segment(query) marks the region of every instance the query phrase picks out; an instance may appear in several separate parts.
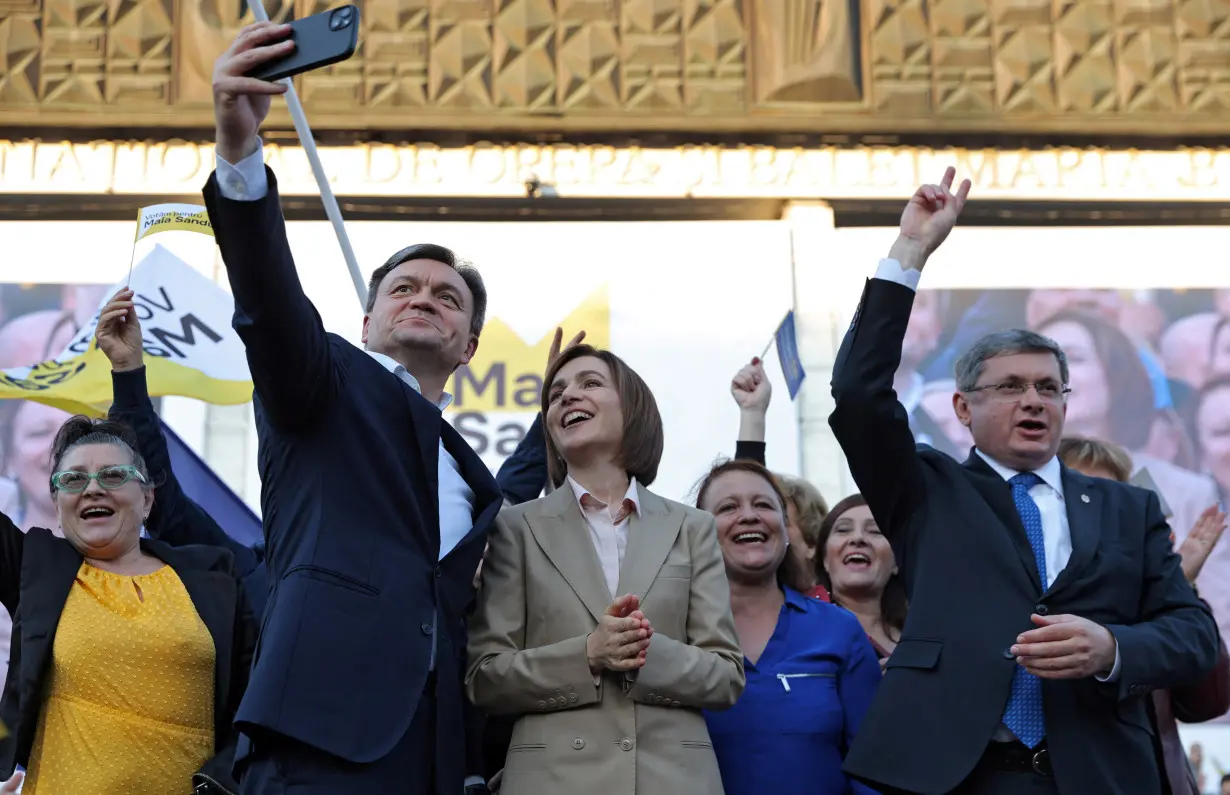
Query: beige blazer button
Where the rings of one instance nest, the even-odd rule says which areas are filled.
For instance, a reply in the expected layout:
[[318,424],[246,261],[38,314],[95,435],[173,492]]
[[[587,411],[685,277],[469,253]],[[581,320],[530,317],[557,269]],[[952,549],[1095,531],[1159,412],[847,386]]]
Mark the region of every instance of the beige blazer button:
[[632,739],[626,737],[621,740],[619,744],[621,749],[625,751],[630,751],[633,747],[633,743]]
[[538,704],[538,708],[542,710],[546,710],[547,706],[545,701],[539,701]]
[[580,737],[576,737],[572,742],[572,747],[577,750],[582,750],[585,746],[585,740]]
[[550,698],[549,698],[547,702],[549,707],[555,707],[557,703],[556,699],[554,697]]
[[679,707],[681,706],[680,702],[676,701],[672,701],[674,702],[671,702],[671,706],[675,707]]
[[575,693],[571,693],[568,697],[568,702],[574,704],[578,701],[578,697]]

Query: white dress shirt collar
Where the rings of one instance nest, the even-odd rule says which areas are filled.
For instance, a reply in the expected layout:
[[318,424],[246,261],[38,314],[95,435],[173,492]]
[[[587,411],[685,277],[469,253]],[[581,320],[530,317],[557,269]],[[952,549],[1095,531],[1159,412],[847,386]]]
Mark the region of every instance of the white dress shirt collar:
[[[596,496],[568,475],[565,479],[571,488],[578,503],[582,508],[583,514],[586,507],[582,501],[584,496],[588,494],[596,501],[601,502]],[[638,517],[641,513],[641,509],[638,486],[635,477],[632,477],[623,501],[631,501]],[[609,512],[613,508],[613,513],[618,513],[620,506],[607,506]]]
[[[1060,497],[1064,496],[1060,463],[1057,457],[1053,457],[1041,467],[1033,471],[1043,482],[1057,493]],[[1006,481],[1010,480],[1015,475],[1020,474],[1019,470],[1012,469],[996,461],[981,451],[975,448],[975,453]]]
[[[418,381],[405,367],[390,356],[375,351],[367,350],[366,352],[389,371],[403,380],[417,392],[421,393],[421,388]],[[442,411],[451,404],[454,396],[444,391],[440,400],[436,405]]]

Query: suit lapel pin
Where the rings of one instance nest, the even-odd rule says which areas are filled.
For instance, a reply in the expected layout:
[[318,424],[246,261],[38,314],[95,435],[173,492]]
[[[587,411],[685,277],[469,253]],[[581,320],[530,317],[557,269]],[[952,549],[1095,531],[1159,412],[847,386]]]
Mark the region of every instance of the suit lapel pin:
[[1082,502],[1088,504],[1090,501],[1090,497],[1086,494],[1082,494],[1080,498]]

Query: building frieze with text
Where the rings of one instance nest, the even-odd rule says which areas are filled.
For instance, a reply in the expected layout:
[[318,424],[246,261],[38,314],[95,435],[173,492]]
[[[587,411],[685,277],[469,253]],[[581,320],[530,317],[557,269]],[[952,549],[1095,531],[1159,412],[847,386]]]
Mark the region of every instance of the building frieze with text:
[[[301,78],[298,85],[314,126],[323,129],[430,129],[619,132],[666,130],[705,132],[897,132],[976,131],[1038,133],[1216,133],[1230,130],[1230,8],[1225,0],[380,0],[362,3],[361,51],[350,61]],[[250,16],[241,16],[242,0],[0,0],[0,125],[13,126],[209,127],[211,65]],[[302,16],[333,5],[316,0],[267,0],[274,19]]]
[[[392,197],[525,197],[528,180],[552,186],[561,198],[718,198],[863,199],[906,197],[922,182],[936,179],[949,164],[973,180],[979,198],[993,200],[1077,200],[1230,201],[1230,150],[1197,148],[1157,151],[1060,148],[1011,150],[932,149],[912,147],[804,148],[685,146],[666,148],[482,143],[448,149],[428,143],[400,146],[373,144],[320,148],[322,164],[333,191],[341,196]],[[214,166],[213,147],[182,141],[80,143],[0,140],[0,194],[59,194],[198,195]],[[264,152],[284,195],[314,195],[319,191],[303,148],[268,144]]]

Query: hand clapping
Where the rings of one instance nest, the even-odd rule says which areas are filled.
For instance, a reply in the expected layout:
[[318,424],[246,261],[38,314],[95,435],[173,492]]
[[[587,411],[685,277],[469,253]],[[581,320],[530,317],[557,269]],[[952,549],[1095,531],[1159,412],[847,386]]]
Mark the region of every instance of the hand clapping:
[[1072,615],[1043,616],[1032,615],[1031,620],[1038,628],[1020,634],[1011,652],[1029,673],[1044,679],[1075,679],[1112,673],[1118,644],[1108,629],[1089,620]]
[[1208,557],[1220,539],[1226,528],[1227,513],[1220,510],[1217,504],[1205,509],[1178,549],[1182,569],[1187,580],[1194,583]]
[[639,608],[639,598],[630,594],[616,599],[601,618],[597,628],[586,640],[586,650],[591,672],[597,674],[604,670],[623,672],[633,671],[643,666],[653,632],[649,622]]

